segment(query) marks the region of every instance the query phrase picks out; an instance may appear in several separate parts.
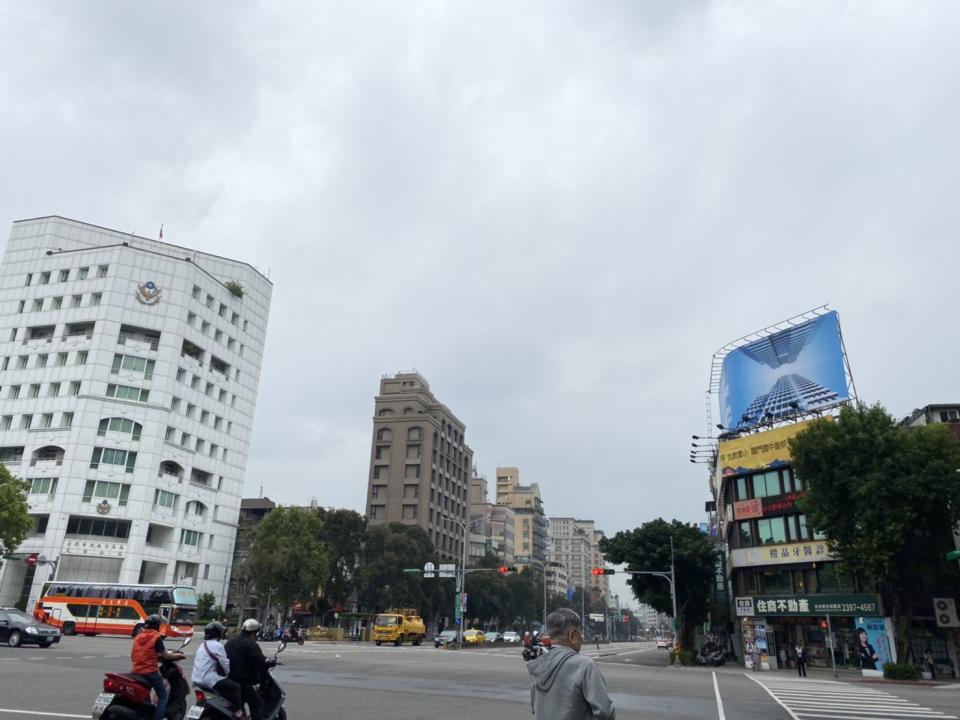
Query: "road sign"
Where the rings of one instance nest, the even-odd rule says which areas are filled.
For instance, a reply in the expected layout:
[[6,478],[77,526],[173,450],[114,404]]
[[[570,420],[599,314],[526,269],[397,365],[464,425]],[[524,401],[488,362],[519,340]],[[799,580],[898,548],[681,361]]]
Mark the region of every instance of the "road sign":
[[590,613],[588,616],[590,621],[601,622],[605,621],[605,617],[603,614],[595,613]]
[[434,563],[430,562],[426,562],[423,568],[423,577],[428,578],[435,578],[436,576]]
[[439,578],[456,578],[456,564],[442,564],[442,562],[439,566]]

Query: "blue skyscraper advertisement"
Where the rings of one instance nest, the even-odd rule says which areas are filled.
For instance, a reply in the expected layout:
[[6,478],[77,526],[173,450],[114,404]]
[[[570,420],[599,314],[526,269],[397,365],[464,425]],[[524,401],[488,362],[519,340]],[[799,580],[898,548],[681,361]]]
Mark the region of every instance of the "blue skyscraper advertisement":
[[748,428],[764,422],[806,411],[829,407],[849,399],[841,344],[839,318],[836,312],[831,312],[731,351],[722,362],[720,409],[723,426],[730,429]]

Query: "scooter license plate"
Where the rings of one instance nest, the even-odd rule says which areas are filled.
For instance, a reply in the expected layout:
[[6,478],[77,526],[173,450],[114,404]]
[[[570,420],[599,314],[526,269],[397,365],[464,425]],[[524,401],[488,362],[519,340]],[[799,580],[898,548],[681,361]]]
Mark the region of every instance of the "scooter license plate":
[[184,717],[188,720],[199,720],[203,714],[204,706],[194,705],[188,711]]
[[115,697],[115,693],[101,693],[97,696],[91,712],[93,720],[100,718],[106,708],[110,706]]

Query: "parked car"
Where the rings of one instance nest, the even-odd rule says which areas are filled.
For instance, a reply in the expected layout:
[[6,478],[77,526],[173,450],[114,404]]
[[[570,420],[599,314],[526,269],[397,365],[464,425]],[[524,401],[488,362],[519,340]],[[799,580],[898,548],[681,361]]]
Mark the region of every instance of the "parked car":
[[501,642],[503,639],[503,634],[500,632],[494,631],[485,632],[485,642],[490,643]]
[[669,649],[672,647],[673,643],[672,639],[664,638],[657,638],[656,645],[656,649]]
[[0,642],[4,642],[13,648],[24,644],[36,644],[43,648],[60,641],[60,633],[58,629],[37,620],[33,617],[15,608],[0,608]]
[[520,643],[520,636],[518,632],[512,631],[505,631],[502,636],[502,641],[505,643]]
[[434,645],[438,648],[450,643],[455,643],[457,638],[457,630],[445,630],[434,637]]
[[485,635],[481,630],[473,629],[464,631],[463,640],[465,644],[481,644],[485,642]]

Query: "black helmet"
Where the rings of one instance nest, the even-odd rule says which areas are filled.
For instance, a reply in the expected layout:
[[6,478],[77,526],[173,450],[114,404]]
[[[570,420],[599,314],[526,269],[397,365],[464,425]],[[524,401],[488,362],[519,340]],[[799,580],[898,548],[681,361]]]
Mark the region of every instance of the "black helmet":
[[147,617],[144,623],[144,627],[150,629],[159,630],[163,621],[162,617],[157,614],[152,614]]
[[207,640],[216,639],[220,639],[224,636],[226,629],[223,624],[217,621],[213,621],[205,626],[204,631],[204,638]]

